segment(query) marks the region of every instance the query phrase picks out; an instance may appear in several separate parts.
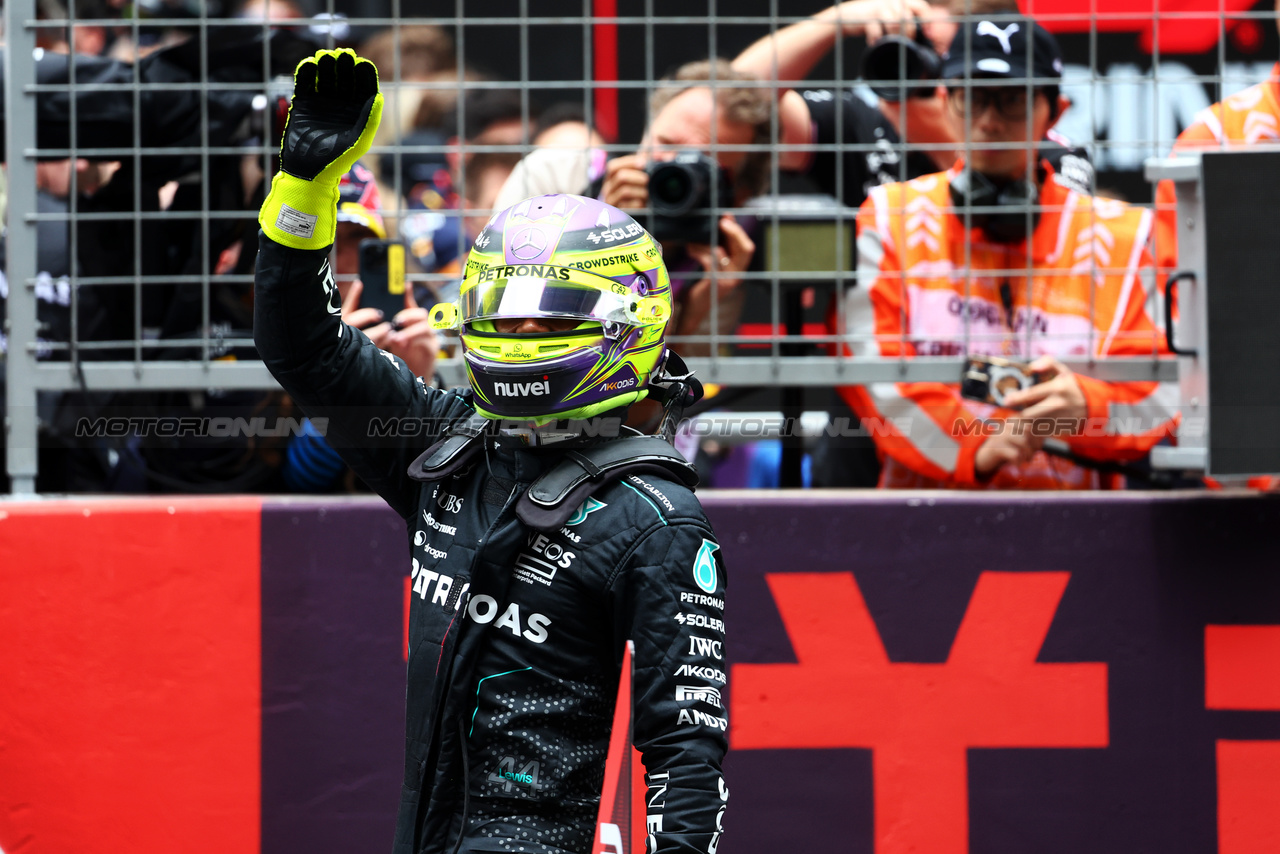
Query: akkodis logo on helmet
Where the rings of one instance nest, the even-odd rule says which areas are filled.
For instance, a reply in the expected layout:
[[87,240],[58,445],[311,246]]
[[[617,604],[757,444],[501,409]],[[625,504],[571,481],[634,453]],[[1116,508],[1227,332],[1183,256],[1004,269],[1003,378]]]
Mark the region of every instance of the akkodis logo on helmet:
[[704,539],[695,559],[693,570],[694,581],[701,590],[710,595],[715,593],[717,586],[717,573],[713,555],[720,547],[714,542]]

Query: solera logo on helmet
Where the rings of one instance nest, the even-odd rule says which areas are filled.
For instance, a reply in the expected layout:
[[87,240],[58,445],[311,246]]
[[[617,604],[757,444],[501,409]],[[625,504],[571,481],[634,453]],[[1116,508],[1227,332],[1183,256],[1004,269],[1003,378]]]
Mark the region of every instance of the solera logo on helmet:
[[544,396],[550,393],[549,380],[527,383],[512,383],[500,382],[494,383],[494,394],[500,396],[515,397]]
[[615,391],[625,389],[634,386],[636,382],[636,378],[632,377],[627,379],[609,383],[605,383],[600,386],[598,391],[602,392]]

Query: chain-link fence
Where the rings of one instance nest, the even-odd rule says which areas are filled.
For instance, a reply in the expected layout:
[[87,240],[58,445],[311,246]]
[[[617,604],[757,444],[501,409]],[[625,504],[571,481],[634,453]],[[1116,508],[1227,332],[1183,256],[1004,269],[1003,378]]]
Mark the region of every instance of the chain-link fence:
[[[1175,380],[1157,282],[1173,262],[1151,213],[1156,195],[1141,171],[1210,105],[1268,78],[1279,47],[1271,6],[1187,0],[1176,8],[1050,0],[1024,8],[1058,37],[1058,57],[1034,42],[1013,5],[949,6],[866,0],[829,9],[819,2],[602,0],[311,3],[295,0],[237,2],[11,0],[5,5],[7,466],[15,493],[35,489],[41,442],[84,446],[109,468],[123,451],[98,416],[112,412],[156,419],[148,430],[182,432],[181,418],[224,417],[236,430],[272,415],[298,426],[253,350],[250,324],[257,209],[273,170],[296,60],[322,46],[354,46],[378,63],[388,108],[374,148],[344,184],[335,268],[344,287],[359,278],[371,303],[387,256],[358,246],[364,237],[396,241],[405,247],[407,289],[419,303],[450,299],[456,290],[470,242],[494,209],[534,192],[576,192],[619,202],[664,240],[679,306],[670,337],[705,382],[733,389],[773,389],[744,408],[826,409],[832,387],[861,387],[866,406],[893,417],[874,391],[891,383],[956,382],[969,355],[1054,356],[1094,380],[1131,383]],[[1040,196],[998,185],[988,195],[956,188],[957,168],[933,187],[920,176],[1012,154]],[[447,385],[466,382],[459,355],[448,343],[434,369]],[[970,237],[1003,218],[1016,234],[1003,242]],[[995,116],[1023,132],[998,139],[976,125]],[[1276,120],[1258,112],[1250,138],[1276,138]],[[867,55],[867,30],[903,33]],[[1036,134],[1042,100],[1053,129]],[[965,229],[951,251],[950,216]],[[886,183],[923,180],[901,195]]]

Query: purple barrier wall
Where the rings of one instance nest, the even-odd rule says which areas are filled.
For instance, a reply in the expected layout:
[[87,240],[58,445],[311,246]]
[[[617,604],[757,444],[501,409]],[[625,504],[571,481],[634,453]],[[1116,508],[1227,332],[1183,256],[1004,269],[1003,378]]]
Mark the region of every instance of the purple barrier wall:
[[[1280,691],[1280,500],[1256,496],[945,496],[728,493],[703,497],[727,559],[732,746],[725,773],[733,792],[720,854],[788,851],[895,852],[1179,852],[1280,850]],[[390,838],[400,776],[406,552],[403,521],[376,504],[266,503],[262,517],[263,852],[375,850]]]
[[404,593],[410,565],[404,521],[379,500],[356,503],[267,502],[262,516],[262,853],[390,851],[403,768],[404,722]]

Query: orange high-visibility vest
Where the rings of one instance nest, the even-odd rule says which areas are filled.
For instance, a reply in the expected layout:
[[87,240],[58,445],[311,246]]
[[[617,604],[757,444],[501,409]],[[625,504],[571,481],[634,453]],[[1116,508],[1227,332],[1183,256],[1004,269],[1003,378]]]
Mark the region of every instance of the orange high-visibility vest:
[[[1276,63],[1268,80],[1243,90],[1200,112],[1193,123],[1183,130],[1173,146],[1171,154],[1212,147],[1227,149],[1280,142],[1280,63]],[[1155,251],[1161,271],[1166,275],[1172,271],[1177,261],[1176,198],[1173,182],[1166,180],[1158,183],[1156,196],[1157,218]]]
[[[1029,362],[1042,355],[1075,360],[1096,357],[1164,355],[1168,345],[1151,318],[1159,316],[1153,264],[1147,245],[1152,223],[1151,212],[1116,201],[1082,195],[1058,183],[1050,171],[1041,189],[1042,214],[1032,234],[1030,259],[1026,244],[995,244],[976,228],[968,232],[949,196],[949,183],[962,164],[952,170],[874,189],[858,213],[859,286],[851,291],[847,302],[849,342],[843,352],[889,358],[980,353]],[[985,439],[982,423],[1006,419],[1016,413],[960,397],[958,383],[876,383],[840,388],[840,393],[873,433],[884,463],[881,486],[1000,488],[1094,488],[1117,484],[1117,479],[1040,452],[1027,464],[1003,466],[986,482],[974,476],[974,454]],[[1087,418],[1064,439],[1074,453],[1102,461],[1140,458],[1173,428],[1178,397],[1176,385],[1151,382],[1112,383],[1077,375],[1087,406]]]

